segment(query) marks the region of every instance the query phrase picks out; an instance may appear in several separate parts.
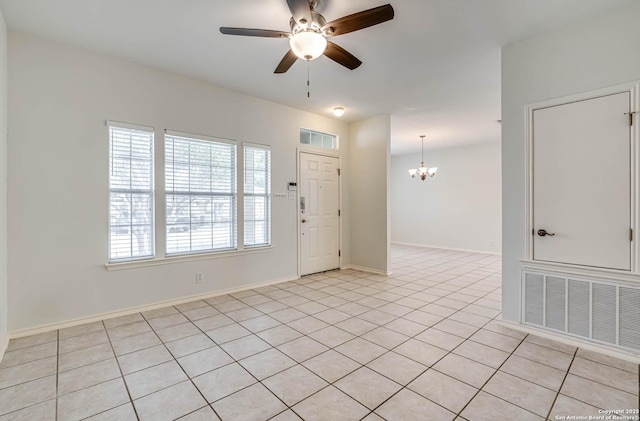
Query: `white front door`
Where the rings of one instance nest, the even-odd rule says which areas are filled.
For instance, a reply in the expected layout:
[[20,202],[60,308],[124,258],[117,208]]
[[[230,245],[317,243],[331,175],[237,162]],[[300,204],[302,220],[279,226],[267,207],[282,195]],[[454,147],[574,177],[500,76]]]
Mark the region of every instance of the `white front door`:
[[537,260],[625,270],[631,270],[630,216],[631,207],[630,136],[629,114],[630,106],[630,93],[626,92],[534,110],[533,115],[533,220],[533,258]]
[[300,204],[301,266],[301,275],[309,274],[339,268],[340,264],[339,249],[339,187],[338,158],[308,153],[301,153],[299,166],[300,170],[299,196]]

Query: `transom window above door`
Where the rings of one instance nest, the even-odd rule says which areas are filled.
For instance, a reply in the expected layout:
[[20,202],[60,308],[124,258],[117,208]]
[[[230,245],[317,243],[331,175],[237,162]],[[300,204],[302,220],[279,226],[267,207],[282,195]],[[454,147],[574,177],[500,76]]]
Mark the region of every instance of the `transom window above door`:
[[333,135],[310,130],[306,129],[300,129],[300,144],[313,146],[322,148],[327,149],[338,149],[338,140],[336,135]]

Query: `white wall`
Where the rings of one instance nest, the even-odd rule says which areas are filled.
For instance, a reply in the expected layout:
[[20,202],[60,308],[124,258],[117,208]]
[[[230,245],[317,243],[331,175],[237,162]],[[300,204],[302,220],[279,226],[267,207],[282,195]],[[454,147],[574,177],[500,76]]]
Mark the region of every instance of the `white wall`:
[[[300,127],[337,134],[342,141],[343,166],[348,171],[349,126],[345,122],[304,112],[169,73],[108,56],[54,43],[12,31],[9,36],[9,225],[9,330],[13,331],[232,287],[295,277],[297,273],[296,202],[274,197],[272,227],[273,248],[270,252],[118,271],[106,271],[108,232],[108,141],[105,119],[155,126],[157,144],[162,142],[162,130],[166,128],[180,131],[272,145],[272,193],[284,193],[288,182],[296,180],[296,154]],[[158,206],[162,206],[163,179],[157,178]],[[195,285],[195,272],[204,273],[204,285]],[[348,195],[343,207],[348,211]]]
[[7,29],[2,11],[0,9],[0,360],[1,360],[7,344],[7,313],[8,309],[7,286],[7,94]]
[[352,266],[387,273],[390,269],[390,217],[388,195],[390,156],[390,115],[383,115],[350,124],[349,167],[345,173],[349,178],[350,212],[350,261]]
[[503,218],[503,318],[513,321],[519,321],[520,311],[520,259],[525,258],[526,223],[525,194],[525,105],[546,100],[602,88],[640,79],[640,59],[637,42],[640,37],[640,2],[630,2],[622,8],[590,20],[503,48],[502,55],[502,142]]
[[421,154],[401,155],[391,157],[391,188],[390,193],[392,242],[396,242],[464,250],[497,253],[501,252],[501,194],[500,141],[488,143],[429,151],[425,152],[425,165],[439,168],[437,175],[424,181],[411,178],[408,173],[409,168],[417,168],[421,161]]

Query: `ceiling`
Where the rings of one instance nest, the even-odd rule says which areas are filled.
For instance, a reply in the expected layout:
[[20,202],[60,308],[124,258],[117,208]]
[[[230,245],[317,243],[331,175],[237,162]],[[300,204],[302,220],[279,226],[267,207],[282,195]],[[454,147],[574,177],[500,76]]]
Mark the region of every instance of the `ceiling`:
[[306,97],[307,64],[299,60],[285,75],[275,75],[273,71],[288,48],[288,40],[221,35],[219,26],[259,28],[288,31],[290,13],[284,0],[0,0],[0,7],[10,28],[121,57],[216,84],[292,107],[329,116],[334,105],[346,107],[345,121],[353,121],[381,114],[392,115],[392,154],[402,154],[420,151],[420,134],[427,134],[425,148],[438,148],[498,140],[500,135],[500,50],[502,46],[603,12],[633,0],[321,0],[318,9],[328,21],[390,2],[395,10],[395,20],[331,39],[363,61],[361,68],[350,71],[324,57],[311,62],[311,98]]

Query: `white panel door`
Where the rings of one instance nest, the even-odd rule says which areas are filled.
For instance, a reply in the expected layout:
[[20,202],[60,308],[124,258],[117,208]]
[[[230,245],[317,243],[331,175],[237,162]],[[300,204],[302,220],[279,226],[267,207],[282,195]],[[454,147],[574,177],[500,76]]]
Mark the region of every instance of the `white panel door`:
[[300,182],[299,188],[300,210],[301,258],[301,274],[304,275],[339,268],[340,263],[339,252],[339,189],[338,158],[305,153],[300,153]]
[[533,240],[533,256],[535,260],[566,263],[597,267],[627,270],[631,269],[630,214],[631,210],[630,129],[628,114],[630,107],[630,93],[627,92],[535,110],[533,114]]

